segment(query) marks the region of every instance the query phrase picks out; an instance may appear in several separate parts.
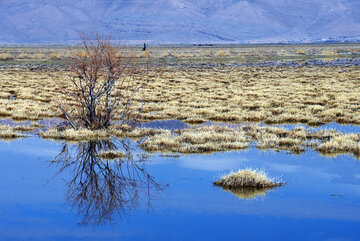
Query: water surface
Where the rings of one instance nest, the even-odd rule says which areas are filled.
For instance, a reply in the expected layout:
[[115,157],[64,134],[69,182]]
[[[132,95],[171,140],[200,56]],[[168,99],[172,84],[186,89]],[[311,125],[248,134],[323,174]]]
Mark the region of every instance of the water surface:
[[[58,142],[47,141],[34,137],[14,141],[10,143],[0,142],[0,240],[230,240],[359,240],[360,210],[359,206],[360,194],[360,162],[349,155],[329,159],[311,151],[297,156],[283,152],[265,152],[250,148],[241,152],[230,152],[207,155],[187,155],[174,158],[155,155],[146,158],[133,141],[95,142],[87,144],[68,145]],[[230,171],[247,167],[263,169],[271,176],[280,176],[288,185],[269,191],[265,195],[251,199],[244,199],[211,184],[215,179]],[[97,151],[115,148],[128,152],[128,157],[120,161],[101,161],[96,157]]]

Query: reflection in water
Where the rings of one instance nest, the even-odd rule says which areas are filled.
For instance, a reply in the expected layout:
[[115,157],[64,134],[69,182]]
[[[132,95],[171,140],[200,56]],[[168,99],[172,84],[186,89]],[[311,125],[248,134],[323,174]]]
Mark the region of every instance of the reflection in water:
[[230,189],[226,188],[221,188],[224,189],[226,191],[230,192],[234,195],[240,199],[254,199],[258,198],[263,197],[267,194],[269,190],[274,189],[272,188],[265,188],[247,187],[240,187],[238,188],[234,188]]
[[[139,200],[144,196],[147,200],[148,208],[151,208],[151,201],[155,193],[158,194],[162,189],[158,183],[148,174],[144,168],[147,155],[141,154],[134,154],[135,148],[131,146],[130,142],[125,140],[117,140],[117,143],[110,141],[93,141],[72,145],[64,144],[60,152],[56,157],[54,163],[60,167],[58,174],[66,170],[71,172],[72,180],[67,180],[68,190],[66,200],[79,215],[83,217],[82,224],[99,224],[114,220],[114,214],[118,213],[120,217],[130,211],[136,208]],[[97,156],[101,151],[118,150],[125,151],[126,155],[122,158],[117,160],[102,160]]]

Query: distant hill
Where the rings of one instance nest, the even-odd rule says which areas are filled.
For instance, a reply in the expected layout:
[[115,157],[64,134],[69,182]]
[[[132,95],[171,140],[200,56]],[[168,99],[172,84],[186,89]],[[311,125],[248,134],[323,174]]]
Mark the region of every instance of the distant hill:
[[355,0],[222,0],[78,0],[0,0],[0,43],[69,43],[74,40],[78,39],[78,31],[95,31],[103,33],[109,33],[116,39],[129,43],[145,42],[156,43],[236,43],[291,42],[336,41],[347,41],[360,40],[360,1]]

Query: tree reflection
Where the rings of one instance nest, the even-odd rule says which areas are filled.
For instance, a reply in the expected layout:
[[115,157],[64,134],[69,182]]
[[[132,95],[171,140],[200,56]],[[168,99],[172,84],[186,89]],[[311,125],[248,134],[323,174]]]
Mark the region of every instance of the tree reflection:
[[[64,144],[60,152],[56,157],[53,163],[60,167],[58,174],[66,170],[71,172],[72,177],[70,181],[67,181],[68,189],[66,196],[67,201],[83,218],[81,224],[100,224],[108,221],[112,222],[115,214],[118,213],[120,217],[130,211],[137,207],[139,199],[144,196],[147,200],[148,209],[151,207],[151,201],[156,193],[157,196],[162,189],[158,183],[146,172],[144,163],[147,158],[147,154],[134,154],[134,148],[130,141],[122,140],[117,140],[116,143],[111,141],[92,141],[85,143],[80,143],[73,145]],[[120,150],[127,154],[123,158],[115,160],[102,160],[97,155],[102,151],[108,151],[111,150]]]

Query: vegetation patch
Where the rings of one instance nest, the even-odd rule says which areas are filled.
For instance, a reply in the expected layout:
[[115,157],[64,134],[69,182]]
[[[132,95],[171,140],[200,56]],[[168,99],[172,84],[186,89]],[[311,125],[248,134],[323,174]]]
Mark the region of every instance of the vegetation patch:
[[284,183],[277,181],[273,178],[269,178],[264,171],[260,171],[248,169],[243,169],[245,170],[240,170],[236,172],[233,172],[229,174],[222,177],[221,179],[214,182],[214,185],[222,187],[229,189],[234,189],[242,187],[265,188],[271,188],[283,185]]
[[[146,121],[164,119],[179,119],[191,124],[212,121],[239,123],[250,122],[264,122],[269,124],[284,123],[302,123],[310,125],[319,125],[330,122],[353,124],[360,124],[358,103],[360,90],[359,68],[355,65],[338,66],[329,64],[325,65],[279,65],[269,66],[245,65],[242,59],[255,58],[261,61],[279,57],[297,58],[318,57],[334,58],[349,57],[358,52],[358,45],[300,46],[298,47],[315,56],[297,54],[293,47],[283,46],[259,46],[251,48],[239,47],[230,49],[225,47],[203,48],[196,47],[180,48],[153,48],[149,59],[139,59],[138,61],[155,61],[156,67],[149,70],[149,76],[153,76],[141,93],[137,92],[132,99],[132,111],[141,108],[141,102],[145,103],[139,121]],[[62,95],[63,90],[73,93],[75,87],[69,79],[71,73],[61,65],[9,65],[8,59],[1,68],[0,95],[0,116],[20,120],[36,120],[55,117],[66,118],[58,107],[58,100],[73,107],[80,98],[66,97]],[[22,48],[10,49],[2,51],[16,57],[25,57],[20,55],[25,54],[32,58],[38,53],[49,58],[55,58],[52,53],[58,53],[67,58],[76,55],[76,51],[70,49]],[[182,59],[181,63],[166,63],[160,69],[158,59],[164,53],[169,53]],[[135,86],[144,82],[143,74],[148,70],[140,65],[130,75]],[[228,57],[220,59],[213,59],[218,51],[230,54],[234,65],[227,62],[222,65],[217,61],[228,61]],[[122,84],[118,81],[113,85],[111,97],[119,96]],[[121,111],[113,114],[113,119],[121,119]],[[78,55],[78,58],[85,58],[89,59],[88,55]],[[96,115],[105,115],[102,108]],[[124,55],[114,54],[115,60]],[[134,55],[141,54],[140,50],[135,50]],[[131,96],[122,91],[125,98]],[[339,55],[338,49],[347,56]],[[153,74],[159,69],[162,74]],[[202,61],[208,61],[204,67]]]
[[109,139],[110,138],[110,134],[105,130],[98,130],[78,129],[79,130],[71,129],[59,130],[55,128],[54,128],[43,131],[39,131],[38,135],[46,139],[64,140],[71,141],[80,141],[80,142],[84,141],[97,140]]
[[27,136],[25,135],[20,132],[15,130],[13,127],[5,125],[0,125],[0,138],[3,139],[14,139],[22,137],[23,137]]

